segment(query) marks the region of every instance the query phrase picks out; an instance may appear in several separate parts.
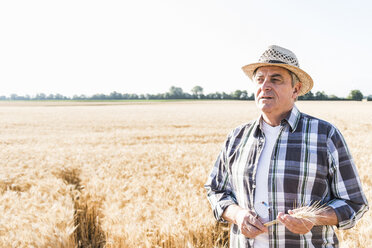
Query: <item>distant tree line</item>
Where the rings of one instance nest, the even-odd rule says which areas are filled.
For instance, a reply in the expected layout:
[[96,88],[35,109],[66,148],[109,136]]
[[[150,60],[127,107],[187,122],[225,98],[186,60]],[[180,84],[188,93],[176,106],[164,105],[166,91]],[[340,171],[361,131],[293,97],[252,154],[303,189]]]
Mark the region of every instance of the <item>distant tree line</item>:
[[328,95],[323,91],[317,91],[314,95],[311,91],[304,95],[299,97],[299,100],[353,100],[360,101],[365,98],[369,101],[372,101],[372,95],[370,95],[366,97],[364,97],[360,90],[352,90],[349,94],[347,98],[344,98],[338,97],[335,95]]
[[[40,93],[33,96],[28,95],[22,96],[16,94],[12,94],[9,96],[0,96],[0,100],[148,100],[157,99],[161,100],[172,99],[196,99],[233,100],[254,100],[254,93],[249,94],[246,90],[236,90],[230,93],[219,92],[204,94],[202,86],[196,86],[192,88],[191,93],[184,92],[182,88],[174,86],[171,86],[168,92],[155,94],[137,94],[121,93],[114,91],[107,95],[105,94],[95,94],[91,96],[81,95],[75,95],[71,97],[64,96],[60,94],[48,94]],[[365,97],[363,95],[359,90],[352,90],[346,99],[332,95],[328,95],[323,91],[317,91],[315,94],[310,91],[305,95],[299,97],[299,100],[355,100],[359,101],[364,98],[369,101],[372,101],[372,95]]]

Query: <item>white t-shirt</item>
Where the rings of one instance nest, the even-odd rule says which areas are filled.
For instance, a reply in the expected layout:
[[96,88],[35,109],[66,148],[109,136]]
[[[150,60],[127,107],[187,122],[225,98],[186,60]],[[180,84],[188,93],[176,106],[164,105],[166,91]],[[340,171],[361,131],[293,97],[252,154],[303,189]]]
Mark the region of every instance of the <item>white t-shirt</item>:
[[[256,174],[256,189],[254,201],[254,207],[257,213],[261,218],[264,223],[269,221],[269,212],[267,206],[264,205],[268,203],[268,176],[272,154],[274,147],[280,131],[280,125],[273,127],[262,121],[262,126],[265,137],[265,143],[261,154],[259,158]],[[269,247],[269,238],[268,233],[264,233],[259,235],[255,237],[254,246],[256,248],[265,248]]]

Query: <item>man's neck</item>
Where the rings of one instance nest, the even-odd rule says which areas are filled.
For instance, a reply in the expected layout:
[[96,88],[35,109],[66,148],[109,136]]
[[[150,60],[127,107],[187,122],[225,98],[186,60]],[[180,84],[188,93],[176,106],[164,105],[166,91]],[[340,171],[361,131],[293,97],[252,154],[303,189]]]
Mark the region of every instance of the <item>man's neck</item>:
[[281,121],[286,118],[290,115],[292,109],[291,109],[288,111],[284,112],[280,114],[276,114],[266,113],[262,112],[262,117],[265,122],[271,126],[275,127],[276,126],[280,125]]

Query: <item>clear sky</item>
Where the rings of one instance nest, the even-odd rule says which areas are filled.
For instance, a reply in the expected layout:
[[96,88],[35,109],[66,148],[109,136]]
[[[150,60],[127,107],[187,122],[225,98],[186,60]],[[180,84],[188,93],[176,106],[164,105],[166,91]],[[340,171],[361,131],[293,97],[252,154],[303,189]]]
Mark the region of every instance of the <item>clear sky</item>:
[[124,93],[166,93],[172,84],[188,92],[196,85],[202,86],[205,93],[220,91],[230,92],[239,89],[253,90],[251,83],[241,70],[242,65],[256,62],[267,46],[273,44],[288,48],[297,54],[301,67],[313,77],[315,83],[313,91],[325,91],[328,95],[347,96],[352,89],[360,89],[364,95],[372,94],[371,60],[372,56],[372,2],[367,0],[362,1],[330,0],[281,0],[254,1],[244,0],[123,0],[119,1],[73,0],[56,1],[52,0],[15,0],[13,1],[0,1],[0,95],[20,94],[58,93],[68,96],[79,94],[109,93],[113,91]]

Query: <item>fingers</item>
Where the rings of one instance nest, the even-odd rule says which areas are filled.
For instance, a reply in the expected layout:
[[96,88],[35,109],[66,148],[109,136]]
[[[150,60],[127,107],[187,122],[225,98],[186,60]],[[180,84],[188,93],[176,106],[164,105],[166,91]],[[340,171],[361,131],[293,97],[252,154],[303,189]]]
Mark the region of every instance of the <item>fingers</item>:
[[241,233],[247,237],[250,238],[254,238],[258,235],[262,233],[264,233],[264,231],[263,231],[248,223],[248,224],[243,225],[241,229]]
[[242,210],[237,213],[237,224],[241,230],[242,234],[249,238],[253,238],[262,233],[268,231],[268,228],[265,226],[263,224],[258,218],[257,214],[252,211],[246,210]]
[[[281,211],[278,215],[277,219],[283,224],[287,227],[286,228],[290,230],[291,232],[299,234],[304,234],[309,232],[313,226],[313,223],[310,221],[306,219],[298,218],[293,217],[287,214],[281,213]],[[290,211],[289,211],[290,214],[294,212]]]
[[250,224],[259,230],[263,232],[267,232],[268,230],[269,229],[265,226],[264,225],[259,219],[257,215],[257,214],[253,213],[255,214],[250,214],[247,219],[249,224]]

